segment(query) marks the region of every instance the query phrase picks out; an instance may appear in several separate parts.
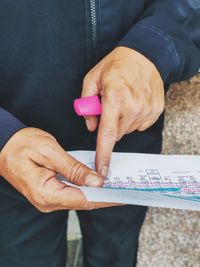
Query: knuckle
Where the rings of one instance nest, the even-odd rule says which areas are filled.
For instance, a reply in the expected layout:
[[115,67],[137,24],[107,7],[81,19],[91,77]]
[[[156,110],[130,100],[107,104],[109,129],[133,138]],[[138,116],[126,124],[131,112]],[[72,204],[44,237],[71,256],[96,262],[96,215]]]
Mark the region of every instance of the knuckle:
[[89,203],[88,206],[88,210],[90,211],[94,210],[94,208],[93,204]]
[[157,119],[162,113],[162,111],[158,110],[155,112],[154,118],[152,119]]
[[128,133],[128,131],[125,133],[120,133],[117,138],[117,142],[121,140],[124,135]]
[[49,146],[45,145],[41,145],[38,149],[39,154],[44,158],[51,158],[55,152],[54,149]]
[[164,104],[160,105],[158,109],[158,113],[159,115],[163,113],[164,111]]
[[84,77],[83,81],[83,85],[85,85],[85,86],[91,81],[92,77],[92,70],[90,70]]
[[39,211],[43,213],[49,213],[53,211],[53,209],[49,209],[49,208],[38,205],[34,207]]
[[119,81],[123,80],[124,77],[123,77],[125,73],[124,74],[123,67],[123,66],[121,62],[117,59],[112,59],[109,63],[108,65],[107,63],[106,72],[106,76],[110,77],[113,81],[113,78],[118,80]]
[[[68,175],[68,179],[69,177],[70,181],[76,184],[80,184],[80,183],[82,179],[80,178],[84,178],[84,175],[85,177],[87,171],[87,167],[86,167],[81,163],[78,161],[76,161],[71,167],[69,170]],[[84,181],[83,180],[81,184],[83,184]]]
[[45,210],[44,211],[48,209],[50,205],[47,195],[41,190],[40,190],[36,193],[38,194],[34,194],[31,198],[31,201],[36,208],[41,210]]
[[158,117],[163,113],[164,109],[163,107],[159,105],[159,106],[156,107],[153,112],[154,117]]
[[86,201],[82,204],[84,205],[82,206],[84,210],[89,210],[89,203],[90,202]]
[[112,143],[117,141],[118,136],[116,132],[112,129],[107,128],[107,129],[102,130],[101,134],[103,138],[106,138],[107,140],[107,142]]
[[58,142],[56,138],[57,137],[55,137],[52,135],[48,133],[47,132],[46,138],[48,138],[52,143],[52,141],[57,144],[58,144]]
[[15,157],[13,154],[14,153],[8,153],[4,156],[5,155],[1,156],[2,164],[3,162],[2,167],[3,165],[5,169],[6,168],[10,166],[12,166],[13,161]]
[[136,113],[137,109],[135,109],[135,107],[137,104],[136,102],[135,104],[135,99],[133,98],[127,97],[126,101],[124,101],[124,105],[126,112],[126,113],[128,116],[133,115]]
[[[102,165],[107,165],[109,163],[110,159],[108,156],[102,156],[102,157],[101,161]],[[107,177],[106,176],[106,178],[107,178]]]
[[146,104],[145,103],[145,102],[140,100],[139,98],[137,102],[136,102],[134,106],[132,106],[133,111],[135,115],[139,116],[139,115],[144,113],[144,111],[148,109],[149,106]]
[[140,131],[144,131],[148,128],[149,128],[150,125],[148,124],[144,124],[140,126],[139,126],[137,130]]
[[83,209],[86,210],[93,210],[93,204],[91,202],[85,201],[83,205]]
[[137,112],[136,110],[134,114],[132,114],[132,123],[133,125],[137,125],[140,124],[143,119],[144,115],[143,112],[142,112],[138,110]]
[[117,89],[116,85],[109,84],[111,85],[105,90],[105,94],[106,100],[108,100],[113,103],[114,103],[115,106],[120,106],[125,103],[124,100],[124,94],[122,94],[120,89]]
[[84,86],[86,83],[87,85],[88,80],[89,82],[90,77],[90,73],[87,73],[84,78],[83,81]]
[[162,105],[161,107],[158,103],[154,103],[156,104],[150,105],[145,109],[145,113],[146,117],[152,118],[156,116],[161,114],[163,111]]
[[113,99],[115,103],[116,104],[120,106],[123,104],[124,104],[124,97],[122,93],[121,94],[121,90],[117,89],[119,90],[115,90],[113,93]]
[[163,97],[162,99],[158,99],[155,104],[156,109],[161,113],[164,111],[165,101]]
[[17,150],[11,150],[7,153],[5,155],[1,155],[1,159],[2,165],[4,168],[5,169],[10,169],[12,165],[12,168],[17,165],[19,166],[24,163],[24,159],[26,159],[28,153],[28,149],[25,149],[24,147],[15,151]]
[[110,68],[114,71],[121,69],[121,65],[122,66],[120,61],[116,60],[118,59],[113,59],[111,63]]
[[132,110],[129,114],[129,116],[133,119],[131,120],[135,120],[134,121],[139,119],[141,117],[142,113],[141,109],[139,108],[136,109],[136,108],[133,109],[132,107]]
[[105,96],[107,98],[112,98],[110,97],[114,94],[113,93],[115,86],[114,87],[113,82],[114,84],[112,76],[108,74],[104,76],[102,80],[102,89],[104,90],[101,90],[102,96]]
[[36,197],[33,201],[33,202],[36,207],[41,207],[39,208],[46,209],[48,207],[48,203],[42,198]]
[[145,130],[147,128],[143,127],[139,127],[137,130],[141,132]]

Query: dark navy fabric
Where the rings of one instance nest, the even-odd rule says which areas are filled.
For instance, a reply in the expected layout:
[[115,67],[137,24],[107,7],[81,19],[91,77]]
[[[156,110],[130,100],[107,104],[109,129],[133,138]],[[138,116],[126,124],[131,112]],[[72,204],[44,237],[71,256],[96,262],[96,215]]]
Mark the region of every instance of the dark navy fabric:
[[5,144],[12,135],[21,129],[27,126],[24,125],[24,124],[12,115],[6,111],[1,108],[0,109],[0,132],[1,144]]
[[[196,0],[180,0],[174,1],[162,0],[156,1],[146,0],[127,0],[125,4],[124,0],[96,0],[97,38],[98,44],[91,46],[91,21],[89,7],[89,0],[76,0],[72,1],[58,0],[41,1],[21,0],[0,0],[0,107],[14,115],[8,119],[8,114],[1,109],[0,117],[0,150],[12,134],[23,126],[39,127],[52,133],[58,140],[64,148],[73,149],[79,139],[84,140],[88,135],[83,121],[75,116],[73,109],[73,99],[80,96],[83,76],[96,63],[90,59],[95,55],[97,62],[115,47],[121,45],[135,49],[142,53],[155,63],[165,82],[170,82],[187,79],[197,72],[200,64],[200,2]],[[159,138],[153,126],[148,134],[140,133],[140,148],[144,151],[143,140],[148,139],[150,146],[152,137]],[[139,149],[133,145],[133,149]],[[21,123],[15,119],[19,119]]]
[[171,82],[184,80],[189,78],[197,72],[200,67],[200,0],[156,0],[151,2],[147,8],[144,11],[138,22],[134,25],[120,42],[122,44],[139,51],[154,62],[163,79]]
[[127,206],[115,207],[90,211],[79,211],[78,214],[83,235],[83,258],[85,267],[136,267],[137,263],[138,242],[138,238],[140,230],[146,214],[147,207],[128,205]]
[[4,179],[0,177],[0,267],[66,267],[67,250],[66,237],[66,232],[68,212],[66,211],[60,211],[44,214],[35,209],[33,206]]

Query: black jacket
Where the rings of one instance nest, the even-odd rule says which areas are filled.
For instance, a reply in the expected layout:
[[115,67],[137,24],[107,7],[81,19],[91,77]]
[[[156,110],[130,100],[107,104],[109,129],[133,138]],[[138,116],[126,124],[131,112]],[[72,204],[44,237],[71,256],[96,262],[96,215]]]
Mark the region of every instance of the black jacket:
[[[0,146],[0,150],[14,132],[26,126],[41,128],[53,134],[65,149],[94,149],[95,138],[88,133],[82,119],[77,117],[73,110],[73,99],[81,95],[82,79],[89,69],[116,46],[126,46],[134,49],[142,53],[156,65],[166,85],[172,82],[187,79],[196,74],[200,66],[200,0],[92,0],[0,0]],[[159,152],[161,147],[161,135],[163,124],[163,115],[158,122],[148,130],[142,133],[135,132],[125,137],[118,145],[120,150],[143,152]]]

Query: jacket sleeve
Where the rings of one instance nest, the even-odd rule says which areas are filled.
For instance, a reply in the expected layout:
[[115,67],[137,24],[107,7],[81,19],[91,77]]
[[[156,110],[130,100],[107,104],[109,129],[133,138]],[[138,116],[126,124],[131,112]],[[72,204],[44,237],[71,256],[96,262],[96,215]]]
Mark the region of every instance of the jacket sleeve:
[[3,147],[12,135],[21,129],[26,127],[25,125],[12,115],[6,111],[1,108],[0,109],[0,151],[1,151]]
[[200,67],[200,0],[151,0],[144,12],[138,21],[129,31],[118,44],[118,46],[125,46],[136,50],[144,55],[152,61],[156,66],[165,82],[169,82],[181,81],[189,78],[196,74]]

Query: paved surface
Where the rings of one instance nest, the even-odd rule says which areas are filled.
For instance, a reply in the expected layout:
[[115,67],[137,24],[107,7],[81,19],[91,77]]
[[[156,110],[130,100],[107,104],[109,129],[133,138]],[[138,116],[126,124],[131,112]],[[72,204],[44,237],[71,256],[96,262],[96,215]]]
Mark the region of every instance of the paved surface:
[[[166,209],[150,208],[140,236],[140,243],[138,267],[200,267],[200,212],[179,211]],[[174,85],[167,96],[166,111],[166,118],[164,136],[164,143],[163,152],[170,154],[200,154],[200,76],[192,79],[192,81]]]
[[[140,237],[140,245],[138,255],[138,267],[200,267],[200,212],[179,211],[166,209],[150,208],[145,221]],[[194,78],[190,81],[174,85],[170,90],[167,96],[166,111],[166,119],[164,135],[164,142],[163,153],[172,154],[200,154],[200,76]],[[69,241],[69,263],[68,267],[82,267],[81,260],[81,238],[77,220],[74,213],[72,212],[69,225],[70,225],[68,237]]]
[[68,226],[68,263],[67,267],[83,267],[82,260],[82,243],[81,241],[82,239],[79,224],[76,214],[74,211],[70,211],[69,215]]

